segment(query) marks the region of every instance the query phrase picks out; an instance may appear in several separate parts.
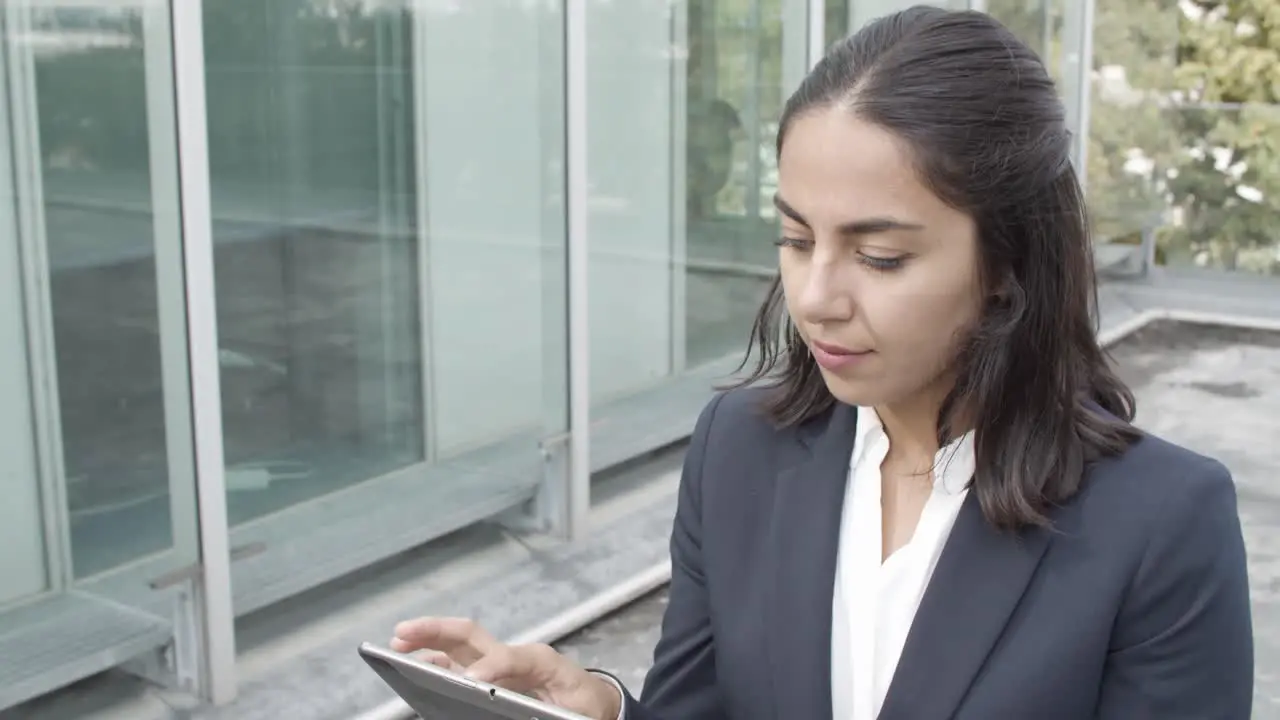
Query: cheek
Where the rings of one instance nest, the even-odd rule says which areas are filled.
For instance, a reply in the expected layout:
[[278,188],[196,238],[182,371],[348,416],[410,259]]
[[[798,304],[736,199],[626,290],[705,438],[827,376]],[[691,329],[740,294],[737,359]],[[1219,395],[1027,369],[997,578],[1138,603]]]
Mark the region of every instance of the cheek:
[[976,321],[980,308],[976,282],[973,286],[954,283],[950,287],[936,283],[905,283],[883,282],[866,288],[860,303],[866,324],[874,336],[879,350],[899,356],[897,360],[906,364],[945,362],[953,352],[957,341]]

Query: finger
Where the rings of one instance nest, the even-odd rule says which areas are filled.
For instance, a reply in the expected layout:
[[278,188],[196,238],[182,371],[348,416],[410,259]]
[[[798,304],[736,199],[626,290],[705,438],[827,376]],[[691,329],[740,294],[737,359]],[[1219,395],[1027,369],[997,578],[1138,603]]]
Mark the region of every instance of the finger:
[[474,679],[503,687],[517,692],[526,693],[546,688],[566,661],[561,655],[549,646],[539,644],[506,647],[485,656],[467,668],[466,674]]
[[400,623],[395,629],[395,637],[392,643],[392,649],[398,652],[409,652],[426,649],[446,653],[456,662],[464,666],[470,665],[502,645],[479,625],[467,618],[449,618],[427,617]]
[[432,650],[427,651],[420,651],[413,654],[414,657],[426,663],[457,673],[461,673],[466,670],[463,666],[453,661],[447,654]]

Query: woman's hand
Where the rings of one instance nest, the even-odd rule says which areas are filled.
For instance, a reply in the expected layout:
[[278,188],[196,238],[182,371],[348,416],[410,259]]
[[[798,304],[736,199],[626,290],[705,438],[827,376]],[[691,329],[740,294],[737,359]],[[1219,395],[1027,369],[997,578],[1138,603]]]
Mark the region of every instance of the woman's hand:
[[400,623],[390,644],[392,651],[417,654],[433,664],[464,674],[473,679],[532,696],[537,699],[597,720],[616,720],[621,712],[622,698],[616,687],[605,678],[586,671],[547,645],[505,645],[469,619],[425,617]]

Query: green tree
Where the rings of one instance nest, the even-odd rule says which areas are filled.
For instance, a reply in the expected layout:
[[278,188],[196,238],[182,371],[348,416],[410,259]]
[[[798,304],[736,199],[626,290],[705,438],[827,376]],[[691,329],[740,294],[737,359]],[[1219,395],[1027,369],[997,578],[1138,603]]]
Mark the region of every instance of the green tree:
[[1173,90],[1179,30],[1176,12],[1167,0],[1097,0],[1094,28],[1092,97],[1087,156],[1086,185],[1096,237],[1109,241],[1136,242],[1143,230],[1159,225],[1167,205],[1166,177],[1176,165],[1180,142],[1176,129],[1170,123],[1165,100]]
[[1097,236],[1120,242],[1136,240],[1141,230],[1159,226],[1159,254],[1173,264],[1194,263],[1278,273],[1276,218],[1280,199],[1280,0],[1196,0],[1173,4],[1164,0],[1098,0],[1094,30],[1093,97],[1089,144],[1088,191]]
[[1172,201],[1183,217],[1168,239],[1215,265],[1280,274],[1280,230],[1275,219],[1280,216],[1280,0],[1185,0],[1176,79],[1184,94],[1186,107],[1175,121],[1186,149],[1170,186]]

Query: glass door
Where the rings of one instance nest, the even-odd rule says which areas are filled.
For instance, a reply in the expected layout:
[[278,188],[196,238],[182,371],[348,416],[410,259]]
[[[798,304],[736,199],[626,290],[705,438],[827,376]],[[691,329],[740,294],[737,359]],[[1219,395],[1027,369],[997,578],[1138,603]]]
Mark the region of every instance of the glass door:
[[228,513],[234,528],[426,460],[420,369],[422,342],[418,321],[417,248],[415,237],[409,30],[406,13],[397,7],[357,8],[336,15],[327,5],[306,0],[221,0],[203,5],[211,191]]
[[[199,571],[182,243],[169,5],[162,0],[12,0],[0,6],[4,119],[0,141],[7,152],[0,198],[0,429],[6,445],[0,476],[6,500],[0,535],[5,548],[0,603],[24,597],[23,607],[0,613],[0,657],[23,657],[24,663],[0,664],[0,709],[166,647],[175,636],[190,637],[198,619],[192,583]],[[190,654],[196,647],[178,643],[178,678],[195,689]]]
[[564,382],[543,382],[566,373],[546,360],[563,356],[563,180],[555,175],[561,159],[540,141],[560,130],[558,41],[563,29],[556,5],[532,5],[514,0],[464,4],[445,10],[408,0],[338,4],[308,0],[208,0],[202,4],[212,224],[227,505],[233,545],[262,549],[232,566],[235,613],[252,611],[529,500],[545,476],[542,440],[564,433],[544,420],[566,405]]
[[[156,576],[198,561],[186,354],[182,260],[168,7],[146,0],[133,3],[51,2],[7,2],[4,19],[18,237],[24,264],[29,352],[41,392],[35,396],[36,432],[41,441],[45,497],[66,549],[59,562],[65,581],[93,585],[123,570]],[[143,591],[130,597],[144,606],[154,600]]]

